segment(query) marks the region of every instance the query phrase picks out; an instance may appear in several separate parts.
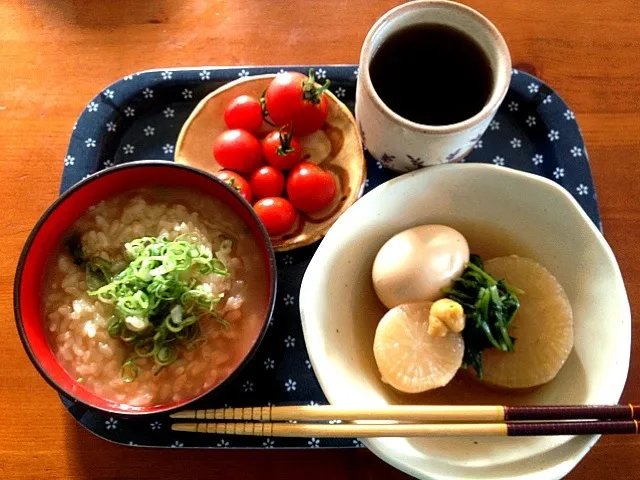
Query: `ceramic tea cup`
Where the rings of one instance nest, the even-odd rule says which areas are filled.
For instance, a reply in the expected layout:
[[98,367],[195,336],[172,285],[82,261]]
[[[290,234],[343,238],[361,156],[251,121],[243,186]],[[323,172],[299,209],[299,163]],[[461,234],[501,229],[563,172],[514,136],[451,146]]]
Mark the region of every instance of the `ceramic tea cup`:
[[[464,5],[444,0],[418,0],[401,5],[388,12],[376,22],[367,35],[361,50],[355,108],[357,120],[365,146],[372,155],[390,169],[400,172],[407,172],[421,167],[459,161],[463,159],[486,130],[508,90],[511,76],[511,61],[507,44],[495,26],[478,12]],[[419,123],[393,110],[375,88],[371,68],[372,59],[385,43],[399,33],[423,25],[453,30],[473,43],[477,52],[486,59],[490,76],[485,101],[477,112],[454,123],[440,124]],[[408,64],[400,71],[393,72],[398,83],[397,90],[402,95],[419,95],[423,94],[420,83],[429,75],[439,75],[437,62],[432,62],[426,71],[427,75],[420,78],[415,75],[416,65]],[[460,103],[455,91],[449,91],[450,97],[442,97],[437,99],[441,109],[453,108],[456,102]],[[470,88],[479,80],[482,72],[475,73],[460,81]],[[418,58],[419,62],[429,62],[430,58]],[[439,112],[421,112],[429,114]]]

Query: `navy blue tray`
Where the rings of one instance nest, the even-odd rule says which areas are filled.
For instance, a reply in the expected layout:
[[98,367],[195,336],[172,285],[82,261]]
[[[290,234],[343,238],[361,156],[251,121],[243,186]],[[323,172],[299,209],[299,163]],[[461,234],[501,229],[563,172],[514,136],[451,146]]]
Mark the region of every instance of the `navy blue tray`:
[[[219,68],[215,67],[145,71],[125,77],[106,88],[87,105],[74,127],[64,165],[60,193],[90,174],[117,164],[145,159],[172,160],[177,137],[184,122],[200,100],[213,90],[238,77],[277,72],[284,69],[306,72],[309,67],[288,67]],[[538,174],[556,181],[573,195],[595,224],[602,229],[586,150],[573,112],[553,90],[538,79],[514,69],[510,90],[488,130],[465,161],[490,163]],[[278,255],[278,297],[274,314],[263,342],[252,360],[234,381],[196,402],[192,407],[203,408],[298,404],[327,404],[326,400],[311,369],[303,338],[297,301],[302,276],[318,245],[313,245]],[[311,448],[362,447],[360,441],[344,439],[306,439],[239,437],[172,433],[168,416],[162,415],[141,419],[113,416],[102,413],[62,396],[65,407],[85,427],[98,436],[125,445],[162,447],[231,448]],[[353,110],[358,70],[352,65],[314,67],[317,79],[331,79],[331,90]],[[368,171],[365,192],[396,175],[367,155]]]

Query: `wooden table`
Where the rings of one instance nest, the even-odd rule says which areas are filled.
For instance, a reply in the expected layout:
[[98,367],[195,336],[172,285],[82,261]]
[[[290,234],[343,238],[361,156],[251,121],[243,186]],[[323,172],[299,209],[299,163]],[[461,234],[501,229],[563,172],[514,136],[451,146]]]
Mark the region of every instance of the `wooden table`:
[[[204,65],[228,65],[356,63],[363,38],[375,19],[400,1],[386,0],[155,0],[4,0],[0,5],[0,159],[3,193],[3,253],[0,257],[0,323],[3,336],[0,346],[0,479],[169,478],[318,478],[407,478],[366,451],[153,451],[121,447],[98,439],[75,423],[29,362],[22,349],[13,323],[12,290],[14,270],[23,242],[40,214],[56,197],[69,135],[76,118],[90,98],[104,86],[124,75],[147,68]],[[601,0],[596,2],[537,0],[515,1],[475,0],[467,2],[491,18],[503,33],[511,49],[514,64],[535,74],[555,88],[574,109],[588,145],[606,236],[618,258],[634,312],[640,307],[640,183],[632,175],[640,170],[640,65],[636,57],[640,47],[640,25],[636,0]],[[569,478],[632,478],[640,467],[640,437],[612,436],[600,440]],[[622,400],[640,400],[640,322],[636,320],[629,381]]]

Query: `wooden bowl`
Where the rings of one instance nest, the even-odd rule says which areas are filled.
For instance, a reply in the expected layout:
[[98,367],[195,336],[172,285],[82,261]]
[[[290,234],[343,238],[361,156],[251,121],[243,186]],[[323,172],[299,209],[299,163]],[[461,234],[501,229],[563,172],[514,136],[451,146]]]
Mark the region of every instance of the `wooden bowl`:
[[[280,237],[271,237],[275,251],[285,251],[312,244],[322,238],[339,216],[358,199],[362,193],[366,176],[366,165],[360,136],[354,119],[349,109],[330,92],[326,92],[329,104],[327,121],[321,130],[312,134],[301,138],[303,160],[320,165],[332,174],[336,180],[338,194],[332,204],[324,210],[311,215],[300,212],[299,221],[290,232]],[[224,109],[237,96],[247,94],[259,97],[276,75],[270,74],[243,78],[229,83],[211,93],[198,104],[183,126],[176,144],[175,159],[177,163],[186,164],[214,174],[222,169],[213,156],[212,148],[215,137],[227,128],[224,121]],[[260,136],[273,129],[265,123]]]

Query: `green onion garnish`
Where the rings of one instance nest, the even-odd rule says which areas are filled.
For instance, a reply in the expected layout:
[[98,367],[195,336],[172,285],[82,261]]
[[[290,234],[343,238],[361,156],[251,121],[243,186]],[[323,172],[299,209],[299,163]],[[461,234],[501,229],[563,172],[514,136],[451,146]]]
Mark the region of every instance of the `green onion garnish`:
[[[177,359],[180,346],[191,351],[202,339],[198,325],[199,321],[213,318],[223,324],[227,323],[216,314],[215,310],[223,295],[214,294],[208,283],[203,283],[200,276],[209,275],[229,276],[229,272],[225,265],[202,241],[199,235],[191,233],[181,235],[172,241],[165,236],[139,238],[125,244],[125,255],[129,263],[118,272],[114,272],[114,265],[101,259],[86,261],[87,283],[91,289],[88,293],[103,302],[114,306],[114,314],[106,327],[109,334],[131,345],[136,356],[128,359],[122,364],[121,377],[126,382],[134,381],[138,374],[138,367],[134,362],[141,358],[153,358],[155,366],[154,376]],[[234,246],[230,239],[224,239],[220,248],[221,254],[228,255]]]
[[135,364],[136,359],[135,357],[126,360],[121,367],[121,377],[124,382],[129,383],[136,379],[138,375],[138,368]]
[[166,344],[156,349],[153,354],[154,356],[155,363],[160,366],[165,366],[169,365],[174,362],[177,358],[177,354],[176,349],[169,344]]

